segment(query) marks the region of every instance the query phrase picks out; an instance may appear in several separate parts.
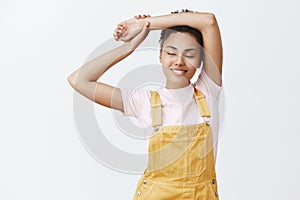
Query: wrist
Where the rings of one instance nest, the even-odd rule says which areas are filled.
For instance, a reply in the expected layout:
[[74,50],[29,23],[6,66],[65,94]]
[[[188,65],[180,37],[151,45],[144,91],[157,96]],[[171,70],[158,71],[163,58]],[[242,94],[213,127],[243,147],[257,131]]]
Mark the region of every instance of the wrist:
[[135,44],[131,41],[125,41],[122,45],[122,46],[126,52],[130,52],[134,51],[137,47],[138,45]]

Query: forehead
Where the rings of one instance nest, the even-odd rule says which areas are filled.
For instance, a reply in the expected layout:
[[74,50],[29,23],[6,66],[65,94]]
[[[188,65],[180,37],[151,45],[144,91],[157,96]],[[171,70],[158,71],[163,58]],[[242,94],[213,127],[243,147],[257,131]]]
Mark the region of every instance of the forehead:
[[175,47],[176,49],[180,49],[182,50],[187,49],[191,49],[200,50],[200,44],[199,44],[194,36],[188,33],[176,32],[171,34],[170,34],[168,38],[164,41],[163,48],[165,48],[169,46]]

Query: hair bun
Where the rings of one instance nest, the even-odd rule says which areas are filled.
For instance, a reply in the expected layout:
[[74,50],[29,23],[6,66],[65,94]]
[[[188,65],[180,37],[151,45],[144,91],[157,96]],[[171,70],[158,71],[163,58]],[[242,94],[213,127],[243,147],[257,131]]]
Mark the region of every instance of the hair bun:
[[180,10],[172,11],[171,14],[182,13],[190,12],[194,12],[194,11],[187,9],[182,9]]

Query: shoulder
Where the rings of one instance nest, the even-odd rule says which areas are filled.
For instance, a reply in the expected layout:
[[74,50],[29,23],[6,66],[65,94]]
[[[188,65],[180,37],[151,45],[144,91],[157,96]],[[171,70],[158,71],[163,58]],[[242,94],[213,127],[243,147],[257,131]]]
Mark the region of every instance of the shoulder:
[[141,99],[150,98],[150,91],[152,90],[145,88],[140,88],[132,89],[124,88],[120,88],[122,95],[122,97],[126,97],[124,98],[132,100],[137,100]]
[[148,110],[150,107],[150,96],[151,96],[150,92],[155,90],[152,90],[148,88],[138,88],[134,89],[120,88],[123,102],[124,110],[124,114],[130,116],[137,117],[144,111]]
[[219,99],[220,94],[223,87],[223,84],[220,85],[222,86],[217,85],[207,74],[204,69],[203,67],[201,71],[201,72],[197,80],[194,84],[194,86],[198,89],[202,91],[208,95],[210,95],[217,99]]

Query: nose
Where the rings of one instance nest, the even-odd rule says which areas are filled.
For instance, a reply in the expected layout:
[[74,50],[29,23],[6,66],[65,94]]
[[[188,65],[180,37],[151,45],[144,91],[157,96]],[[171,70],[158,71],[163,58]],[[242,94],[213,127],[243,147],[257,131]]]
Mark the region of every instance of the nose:
[[182,66],[184,63],[183,57],[179,55],[176,57],[175,64],[175,65]]

